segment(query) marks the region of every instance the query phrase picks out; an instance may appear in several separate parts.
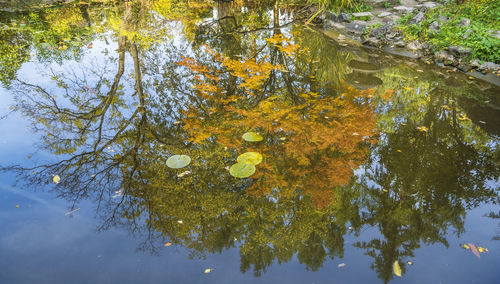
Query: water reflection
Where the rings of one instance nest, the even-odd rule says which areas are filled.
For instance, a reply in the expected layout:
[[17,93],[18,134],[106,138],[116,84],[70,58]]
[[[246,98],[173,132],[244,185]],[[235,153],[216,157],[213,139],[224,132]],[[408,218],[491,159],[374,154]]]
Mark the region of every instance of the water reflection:
[[[392,279],[392,264],[399,259],[404,273],[407,268],[404,264],[422,244],[447,243],[447,233],[462,234],[467,210],[483,202],[498,203],[499,150],[494,119],[485,119],[493,111],[495,88],[481,92],[475,84],[463,84],[450,77],[441,77],[435,69],[416,72],[395,60],[382,58],[367,64],[362,50],[342,51],[317,32],[298,26],[281,27],[278,5],[271,6],[274,13],[240,13],[241,9],[226,9],[213,19],[197,23],[180,16],[179,10],[162,2],[133,2],[126,5],[110,6],[102,14],[90,7],[64,6],[67,21],[50,23],[50,17],[39,21],[60,34],[43,46],[31,32],[8,29],[10,37],[2,37],[2,44],[19,40],[35,46],[34,54],[28,55],[26,47],[17,49],[15,63],[8,68],[19,68],[27,57],[35,55],[40,62],[73,64],[68,68],[52,65],[41,83],[16,76],[16,70],[4,72],[3,83],[9,87],[17,103],[13,107],[33,123],[33,129],[43,134],[40,147],[55,155],[50,162],[35,162],[33,167],[13,166],[4,169],[16,171],[32,185],[49,184],[51,174],[58,174],[62,181],[53,188],[58,195],[76,204],[83,199],[94,199],[103,222],[101,229],[117,226],[145,234],[144,247],[156,251],[166,240],[186,248],[195,256],[224,251],[232,247],[239,247],[242,273],[251,270],[258,276],[275,262],[288,262],[295,256],[308,270],[318,270],[326,260],[344,257],[344,237],[350,226],[356,236],[365,227],[376,227],[381,237],[354,244],[373,258],[372,268],[385,283]],[[236,180],[225,169],[235,162],[238,154],[255,150],[265,157],[252,178]],[[186,169],[172,170],[164,162],[173,154],[187,154],[194,160]],[[247,131],[258,131],[266,138],[260,143],[245,142],[240,136]],[[183,7],[201,19],[209,9]],[[100,49],[98,60],[88,60],[84,53],[91,49]],[[60,38],[67,35],[83,39],[71,46]],[[182,32],[183,38],[169,38],[167,31]],[[69,58],[82,63],[67,63]],[[188,169],[189,175],[178,176]]]

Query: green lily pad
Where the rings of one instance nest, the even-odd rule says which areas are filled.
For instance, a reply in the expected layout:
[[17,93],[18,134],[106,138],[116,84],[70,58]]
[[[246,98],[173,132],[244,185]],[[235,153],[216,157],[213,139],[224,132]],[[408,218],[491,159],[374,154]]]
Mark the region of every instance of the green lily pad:
[[239,163],[248,163],[253,165],[257,165],[261,162],[263,158],[261,154],[256,152],[247,152],[238,156],[237,161]]
[[247,163],[242,163],[238,162],[230,167],[229,171],[232,176],[238,178],[246,178],[254,174],[256,170],[255,166],[251,164]]
[[166,163],[168,167],[172,168],[177,169],[185,167],[190,164],[191,160],[191,159],[189,156],[185,155],[175,155],[168,158]]
[[258,142],[263,140],[263,137],[259,134],[255,132],[248,132],[244,134],[243,133],[242,137],[245,141],[254,142]]

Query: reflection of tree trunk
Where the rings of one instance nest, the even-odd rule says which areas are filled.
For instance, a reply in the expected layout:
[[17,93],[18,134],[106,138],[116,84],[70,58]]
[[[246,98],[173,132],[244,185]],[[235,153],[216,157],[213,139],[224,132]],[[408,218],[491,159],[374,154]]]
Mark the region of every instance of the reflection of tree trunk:
[[114,97],[118,89],[119,83],[124,72],[125,52],[125,44],[126,40],[124,36],[121,36],[118,40],[118,47],[119,57],[118,66],[118,70],[113,83],[109,91],[106,95],[104,108],[101,114],[101,116],[98,133],[98,137],[94,145],[94,151],[97,151],[98,146],[101,141],[102,135],[102,129],[106,113],[112,103]]
[[140,68],[140,62],[139,60],[137,47],[136,43],[131,43],[131,52],[130,52],[134,62],[135,87],[134,85],[134,87],[139,97],[140,105],[141,108],[144,108],[145,104],[145,102],[142,84],[142,76]]
[[278,27],[279,27],[279,12],[278,1],[275,1],[273,12],[273,23],[275,28]]
[[81,12],[81,14],[83,18],[86,22],[89,28],[92,24],[88,13],[88,5],[84,4],[81,5],[79,5],[79,8]]

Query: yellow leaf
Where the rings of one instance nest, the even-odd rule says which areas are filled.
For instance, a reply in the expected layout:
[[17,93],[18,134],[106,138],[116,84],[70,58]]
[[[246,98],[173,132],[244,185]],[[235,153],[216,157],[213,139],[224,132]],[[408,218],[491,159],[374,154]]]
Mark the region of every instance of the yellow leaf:
[[53,181],[56,185],[57,184],[60,182],[60,177],[58,175],[54,175],[53,177]]
[[172,243],[168,242],[163,245],[166,247],[168,247],[172,245]]
[[419,126],[421,127],[417,127],[418,130],[422,132],[428,132],[428,128],[424,126]]
[[216,269],[212,268],[208,268],[204,270],[204,273],[207,274]]
[[396,276],[401,277],[401,268],[397,260],[396,260],[393,265],[393,272]]

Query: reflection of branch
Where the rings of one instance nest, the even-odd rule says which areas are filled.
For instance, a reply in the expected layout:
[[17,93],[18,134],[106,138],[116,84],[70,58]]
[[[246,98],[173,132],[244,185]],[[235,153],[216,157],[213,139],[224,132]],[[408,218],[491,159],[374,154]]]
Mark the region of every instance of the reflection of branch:
[[285,24],[279,26],[269,27],[258,28],[256,29],[245,31],[234,31],[235,33],[244,34],[251,33],[264,30],[272,30],[285,27],[297,21],[295,20],[290,22],[289,22]]

